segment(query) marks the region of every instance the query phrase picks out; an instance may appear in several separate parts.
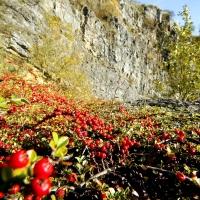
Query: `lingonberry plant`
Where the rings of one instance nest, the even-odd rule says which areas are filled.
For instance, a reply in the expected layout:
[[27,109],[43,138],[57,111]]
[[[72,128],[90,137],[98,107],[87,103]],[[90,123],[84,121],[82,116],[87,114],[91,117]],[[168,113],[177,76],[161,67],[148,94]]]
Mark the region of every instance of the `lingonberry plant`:
[[38,83],[37,80],[27,81],[15,74],[3,74],[0,78],[0,161],[0,199],[11,199],[71,199],[129,199],[140,199],[144,198],[157,199],[199,198],[200,176],[199,178],[200,148],[199,140],[200,132],[199,113],[191,113],[185,108],[177,108],[176,110],[169,108],[145,106],[133,106],[129,108],[117,102],[108,102],[93,99],[93,102],[76,101],[65,97],[55,84]]

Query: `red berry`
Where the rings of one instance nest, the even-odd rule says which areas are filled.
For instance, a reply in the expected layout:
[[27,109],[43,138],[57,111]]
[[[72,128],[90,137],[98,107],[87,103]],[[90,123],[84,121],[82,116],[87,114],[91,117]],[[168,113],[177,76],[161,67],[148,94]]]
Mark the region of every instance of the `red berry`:
[[0,192],[0,199],[4,197],[4,193],[2,192]]
[[172,155],[169,157],[170,161],[175,161],[176,160],[176,156],[174,155]]
[[106,153],[101,152],[103,153],[101,153],[101,158],[104,159],[106,158]]
[[177,139],[178,141],[182,143],[184,140],[184,136],[179,136]]
[[20,185],[18,184],[14,184],[16,185],[13,185],[10,191],[10,194],[17,194],[15,193],[19,192],[20,188]]
[[56,193],[57,197],[62,198],[65,196],[65,190],[63,188],[59,188]]
[[110,139],[111,137],[110,133],[109,135],[108,133],[106,136],[107,139]]
[[88,144],[88,140],[84,140],[83,143],[84,146],[87,146]]
[[155,143],[154,146],[156,149],[159,149],[160,147],[161,146],[157,143]]
[[165,149],[165,144],[160,144],[160,148],[162,149]]
[[179,130],[177,128],[174,132],[176,132],[174,133],[178,135],[179,134]]
[[108,142],[105,142],[105,147],[108,148],[112,145]]
[[104,146],[102,146],[101,149],[102,152],[106,152],[107,150],[108,149]]
[[50,190],[51,186],[51,180],[50,182],[49,178],[43,177],[39,177],[39,176],[35,178],[31,183],[31,185],[32,191],[35,196],[42,197],[48,194]]
[[33,199],[36,200],[42,200],[42,197],[38,196],[37,196]]
[[98,157],[102,156],[101,155],[101,152],[97,152],[96,155]]
[[8,144],[6,144],[5,147],[6,150],[9,150],[10,149],[10,145]]
[[100,140],[96,140],[95,143],[97,146],[100,144]]
[[181,181],[185,181],[186,177],[182,172],[178,171],[176,175],[176,178]]
[[195,155],[196,153],[196,151],[194,147],[190,147],[189,152],[190,155]]
[[128,151],[129,145],[126,145],[124,147],[123,145],[123,149],[126,151],[127,149]]
[[163,139],[166,139],[168,135],[167,133],[163,133],[162,135]]
[[81,138],[83,138],[83,134],[82,133],[78,133],[78,137]]
[[103,199],[107,198],[107,194],[105,193],[101,193],[101,199]]
[[4,144],[0,139],[0,147],[1,149],[4,145]]
[[83,137],[87,137],[88,135],[89,134],[85,131],[82,133]]
[[49,160],[48,158],[43,158],[39,160],[35,165],[33,170],[33,174],[36,176],[48,177],[52,174],[54,169],[53,165]]
[[182,129],[180,132],[179,130],[179,135],[184,137],[185,135],[185,133]]
[[91,155],[92,159],[93,158],[95,157],[95,153],[92,152]]
[[68,178],[69,182],[73,182],[72,183],[76,181],[77,180],[77,176],[76,173],[73,173],[69,174]]
[[95,145],[92,143],[91,142],[90,147],[91,149],[95,149]]
[[14,169],[18,168],[22,168],[26,166],[28,164],[29,158],[29,157],[26,151],[25,150],[21,150],[15,153],[10,156],[10,159],[8,163],[9,166]]
[[32,195],[28,195],[26,196],[25,196],[24,200],[32,200],[33,198],[33,196]]
[[126,140],[124,140],[121,142],[124,147],[127,143]]
[[169,135],[167,135],[166,139],[171,139],[171,136]]
[[141,143],[140,145],[140,142],[135,142],[135,146],[140,147]]

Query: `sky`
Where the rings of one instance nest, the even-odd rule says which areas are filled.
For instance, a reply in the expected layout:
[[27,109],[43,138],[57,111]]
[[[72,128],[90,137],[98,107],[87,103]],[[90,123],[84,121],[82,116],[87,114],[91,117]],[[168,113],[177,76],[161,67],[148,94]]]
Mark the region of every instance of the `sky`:
[[183,6],[186,5],[187,5],[190,11],[191,21],[192,21],[194,26],[195,26],[195,30],[194,30],[193,34],[198,35],[200,34],[199,32],[200,28],[200,0],[138,0],[137,2],[144,4],[153,4],[157,6],[163,10],[169,10],[174,11],[175,16],[173,18],[174,20],[180,22],[178,23],[183,24],[182,18],[176,14],[183,11]]

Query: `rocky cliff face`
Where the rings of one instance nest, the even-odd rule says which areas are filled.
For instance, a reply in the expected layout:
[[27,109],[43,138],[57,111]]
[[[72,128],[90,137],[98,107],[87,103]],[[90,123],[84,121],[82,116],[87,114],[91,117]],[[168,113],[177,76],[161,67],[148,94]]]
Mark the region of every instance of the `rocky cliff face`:
[[[151,97],[158,95],[155,91],[153,81],[156,79],[161,80],[165,77],[161,69],[162,63],[161,55],[156,50],[155,45],[163,31],[169,31],[171,22],[169,18],[169,14],[152,5],[143,5],[127,0],[9,0],[1,0],[0,7],[0,21],[1,25],[0,32],[0,49],[25,59],[34,61],[32,58],[35,54],[35,65],[42,68],[46,62],[41,58],[49,57],[49,66],[51,61],[52,68],[56,67],[55,57],[61,63],[63,57],[67,58],[70,67],[77,65],[82,68],[92,82],[93,87],[93,91],[97,97],[102,97],[108,99],[116,99],[128,102],[143,98]],[[40,53],[41,57],[37,57]]]

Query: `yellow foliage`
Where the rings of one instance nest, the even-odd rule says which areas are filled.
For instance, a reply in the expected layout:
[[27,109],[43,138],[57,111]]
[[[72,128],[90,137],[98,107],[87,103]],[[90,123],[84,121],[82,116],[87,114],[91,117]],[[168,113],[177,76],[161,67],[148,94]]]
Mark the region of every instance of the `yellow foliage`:
[[102,20],[105,17],[110,14],[118,18],[119,19],[121,19],[120,8],[118,0],[103,0],[96,2],[98,1],[90,0],[70,0],[70,2],[76,6],[76,7],[80,9],[82,6],[86,6],[93,11],[98,18]]
[[46,77],[52,79],[64,87],[65,92],[68,97],[77,97],[84,98],[91,95],[91,87],[89,83],[88,79],[84,73],[81,68],[83,57],[81,51],[79,47],[75,46],[74,31],[71,24],[62,24],[60,18],[46,14],[46,20],[49,27],[48,31],[40,34],[40,38],[41,40],[37,42],[31,50],[31,55],[30,62],[46,74]]
[[120,18],[121,14],[120,16],[120,11],[119,4],[117,0],[110,0],[103,2],[100,8],[99,9],[95,9],[94,11],[97,15],[98,17],[102,19],[109,14],[111,14],[118,18]]

